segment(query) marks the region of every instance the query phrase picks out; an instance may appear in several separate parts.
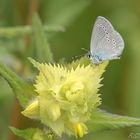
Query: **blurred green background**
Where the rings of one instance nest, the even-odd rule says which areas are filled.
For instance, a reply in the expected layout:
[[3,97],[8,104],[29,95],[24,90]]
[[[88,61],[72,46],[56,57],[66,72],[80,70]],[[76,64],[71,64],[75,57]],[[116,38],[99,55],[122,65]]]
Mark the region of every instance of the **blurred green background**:
[[[32,0],[0,0],[0,28],[23,26],[27,24],[31,24],[32,17],[34,12],[38,12],[44,25],[61,26],[65,28],[65,32],[53,32],[47,33],[47,36],[54,55],[55,61],[59,61],[59,59],[64,58],[68,61],[72,61],[72,57],[86,53],[81,48],[89,49],[91,33],[96,16],[103,16],[110,20],[117,31],[123,36],[125,43],[125,48],[122,56],[120,60],[111,61],[104,75],[103,86],[100,91],[102,99],[102,103],[101,108],[113,113],[125,115],[129,115],[135,117],[140,117],[140,0],[105,0],[107,1],[99,0]],[[33,46],[29,36],[27,37],[6,37],[0,36],[0,62],[5,64],[12,68],[17,73],[24,77],[24,76],[29,74],[25,67],[27,62],[26,58],[30,53],[29,48]],[[20,108],[16,108],[15,97],[6,81],[0,77],[0,140],[16,140],[10,135],[8,126],[14,125],[13,119],[15,119],[15,111]],[[139,133],[140,129],[136,128],[131,128],[119,129],[119,130],[99,132],[85,137],[84,140],[123,140],[128,140],[128,137],[131,132]],[[18,122],[20,117],[16,116]]]

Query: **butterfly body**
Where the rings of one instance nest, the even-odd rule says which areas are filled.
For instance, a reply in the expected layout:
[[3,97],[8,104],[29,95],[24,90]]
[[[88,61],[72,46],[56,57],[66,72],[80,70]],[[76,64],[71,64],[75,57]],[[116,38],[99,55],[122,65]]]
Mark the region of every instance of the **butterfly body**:
[[90,51],[90,57],[91,61],[95,64],[98,64],[104,61],[108,60],[119,59],[121,55],[124,48],[124,42],[120,34],[116,31],[114,29],[112,25],[108,20],[103,17],[99,16],[96,20],[94,25],[91,38]]

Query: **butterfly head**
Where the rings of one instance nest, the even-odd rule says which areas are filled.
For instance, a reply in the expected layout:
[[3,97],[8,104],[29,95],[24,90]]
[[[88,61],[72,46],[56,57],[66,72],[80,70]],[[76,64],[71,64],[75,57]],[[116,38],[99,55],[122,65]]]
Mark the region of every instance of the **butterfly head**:
[[88,56],[90,60],[91,60],[93,64],[98,64],[102,63],[102,61],[99,56],[98,56],[94,54],[91,54],[89,51]]

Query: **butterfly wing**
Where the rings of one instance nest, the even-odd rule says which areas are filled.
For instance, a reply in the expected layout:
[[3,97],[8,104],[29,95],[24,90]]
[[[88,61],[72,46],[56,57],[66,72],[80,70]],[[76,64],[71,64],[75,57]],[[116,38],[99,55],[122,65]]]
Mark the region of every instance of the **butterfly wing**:
[[99,16],[96,21],[94,25],[91,40],[90,51],[92,56],[94,57],[97,56],[100,61],[107,60],[118,59],[122,52],[124,47],[124,43],[122,38],[120,34],[114,30],[113,26],[111,24],[108,20],[103,17],[101,17]]

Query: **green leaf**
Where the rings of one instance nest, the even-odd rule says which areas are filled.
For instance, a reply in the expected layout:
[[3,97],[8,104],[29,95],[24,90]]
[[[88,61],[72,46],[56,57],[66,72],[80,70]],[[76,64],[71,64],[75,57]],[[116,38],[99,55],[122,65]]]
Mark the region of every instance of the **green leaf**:
[[17,129],[13,127],[10,127],[11,131],[16,135],[26,140],[53,140],[53,136],[50,134],[46,133],[40,129],[38,128],[29,128],[22,130]]
[[29,83],[28,83],[20,78],[20,77],[13,72],[7,67],[2,64],[0,64],[0,74],[9,84],[19,101],[22,106],[25,107],[33,97],[37,94],[34,90],[33,86]]
[[53,60],[53,55],[51,51],[50,46],[49,44],[46,36],[41,22],[37,14],[35,14],[33,18],[33,25],[32,23],[33,29],[33,42],[35,46],[32,46],[36,49],[35,50],[36,59],[41,62],[52,62]]
[[114,114],[108,113],[102,110],[97,110],[97,111],[93,113],[91,119],[88,123],[87,125],[89,129],[90,134],[91,133],[95,131],[99,131],[109,129],[116,129],[124,127],[136,126],[140,126],[140,119],[138,118],[131,117],[118,115]]

